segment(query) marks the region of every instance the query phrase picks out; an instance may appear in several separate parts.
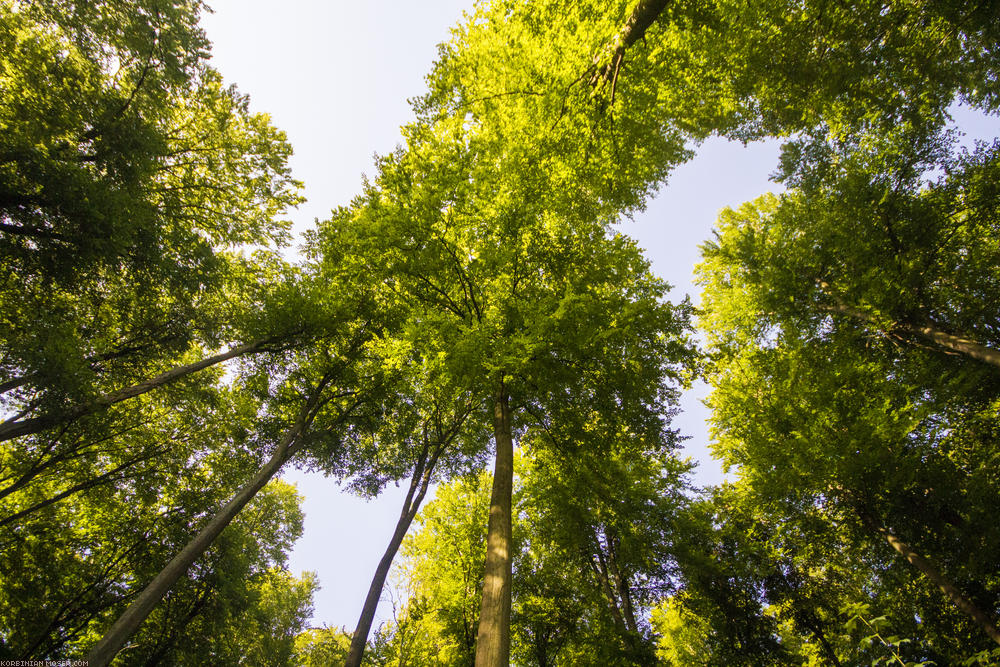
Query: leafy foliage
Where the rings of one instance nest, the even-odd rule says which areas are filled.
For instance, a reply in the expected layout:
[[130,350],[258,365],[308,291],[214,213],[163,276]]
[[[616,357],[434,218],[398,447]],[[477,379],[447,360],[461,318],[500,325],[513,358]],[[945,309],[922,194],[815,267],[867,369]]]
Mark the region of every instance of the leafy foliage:
[[[481,604],[489,511],[513,519],[512,537],[494,520],[490,554],[508,552],[513,562],[512,656],[520,664],[989,664],[1000,596],[997,468],[1000,259],[997,207],[1000,143],[959,150],[945,123],[955,101],[996,113],[998,23],[990,3],[717,1],[696,3],[491,0],[480,2],[442,45],[400,149],[382,157],[358,196],[307,235],[304,259],[294,266],[277,253],[289,238],[282,214],[300,201],[285,136],[207,64],[208,43],[198,24],[201,1],[0,2],[0,509],[0,657],[73,658],[92,647],[144,586],[241,490],[291,457],[370,496],[409,474],[441,483],[403,547],[405,602],[371,642],[365,664],[474,664],[478,631],[507,636],[502,605]],[[121,658],[125,663],[328,664],[345,658],[351,641],[343,631],[305,626],[316,579],[288,574],[284,557],[302,529],[297,494],[285,484],[260,484],[254,498],[154,609]],[[616,223],[638,210],[702,139],[714,134],[745,140],[777,135],[787,139],[777,176],[790,190],[724,212],[700,268],[706,359],[693,350],[690,303],[670,304],[667,286]],[[715,451],[738,478],[709,491],[689,488],[671,422],[679,390],[703,371],[711,383]],[[519,443],[516,493],[482,473],[493,433],[500,472]]]

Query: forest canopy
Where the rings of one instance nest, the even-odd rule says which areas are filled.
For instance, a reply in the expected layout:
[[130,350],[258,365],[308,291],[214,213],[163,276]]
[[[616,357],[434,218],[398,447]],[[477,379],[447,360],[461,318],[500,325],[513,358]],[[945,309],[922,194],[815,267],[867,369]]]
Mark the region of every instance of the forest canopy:
[[[201,2],[184,0],[0,0],[0,506],[0,660],[86,659],[90,664],[349,665],[987,665],[1000,663],[1000,141],[964,145],[950,118],[956,103],[993,116],[1000,106],[1000,16],[990,2],[663,1],[480,0],[443,42],[397,148],[379,157],[358,193],[306,232],[300,254],[291,253],[288,211],[303,201],[287,138],[211,65]],[[712,136],[784,142],[774,177],[785,189],[722,212],[697,268],[701,305],[673,297],[629,232],[627,220]],[[354,630],[309,626],[317,576],[289,572],[287,555],[302,532],[301,496],[280,475],[293,466],[319,472],[349,492],[372,498],[394,483],[407,493]],[[719,486],[695,487],[675,419],[680,393],[697,380],[709,383],[713,453],[731,472]],[[396,594],[391,621],[376,625],[376,609],[388,585]]]

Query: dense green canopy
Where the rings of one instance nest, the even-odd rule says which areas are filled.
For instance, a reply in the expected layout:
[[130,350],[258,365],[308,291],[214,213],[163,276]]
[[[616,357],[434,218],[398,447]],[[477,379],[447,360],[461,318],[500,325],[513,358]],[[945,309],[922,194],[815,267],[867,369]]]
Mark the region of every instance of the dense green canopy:
[[[207,64],[209,44],[197,23],[204,4],[185,0],[0,0],[0,512],[0,659],[86,658],[93,664],[195,664],[702,665],[993,664],[1000,656],[1000,480],[997,467],[1000,426],[1000,143],[962,147],[947,119],[958,101],[987,114],[998,111],[1000,20],[990,2],[883,2],[483,0],[443,43],[399,148],[380,158],[360,193],[307,233],[302,256],[290,260],[286,211],[300,201],[285,136]],[[788,189],[723,212],[701,263],[702,307],[675,302],[623,225],[709,136],[786,140],[776,176]],[[410,477],[409,492],[354,631],[306,627],[316,577],[288,573],[286,555],[303,526],[296,491],[275,478],[288,463],[324,473],[367,497]],[[710,382],[714,453],[732,470],[730,483],[693,489],[672,421],[680,391],[699,377]],[[398,550],[394,620],[372,631],[376,608]]]

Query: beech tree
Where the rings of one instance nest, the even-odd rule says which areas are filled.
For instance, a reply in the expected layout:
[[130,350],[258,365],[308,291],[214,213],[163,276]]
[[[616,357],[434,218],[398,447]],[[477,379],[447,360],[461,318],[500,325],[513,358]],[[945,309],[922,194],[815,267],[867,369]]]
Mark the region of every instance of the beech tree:
[[[610,343],[563,328],[588,317],[596,329],[615,329],[617,350],[642,356],[633,365],[651,381],[643,391],[637,383],[607,388],[620,407],[640,411],[656,404],[664,384],[655,377],[671,362],[644,352],[633,342],[625,342],[627,326],[672,327],[666,310],[660,311],[661,324],[625,323],[612,303],[629,303],[630,290],[657,289],[645,277],[628,286],[645,268],[607,229],[617,216],[640,205],[646,192],[685,154],[678,133],[655,123],[653,129],[636,123],[629,137],[605,130],[587,137],[570,123],[540,135],[535,104],[522,108],[475,98],[477,81],[468,61],[486,58],[507,24],[500,20],[483,34],[474,18],[450,48],[446,47],[430,79],[431,92],[416,103],[419,121],[405,130],[406,147],[380,161],[378,174],[363,197],[320,230],[320,237],[355,235],[363,245],[354,255],[368,260],[357,272],[376,275],[428,311],[419,317],[423,330],[438,328],[427,357],[444,352],[454,365],[449,373],[482,377],[479,394],[490,401],[496,446],[496,503],[484,594],[483,635],[478,647],[488,665],[507,661],[510,582],[510,493],[513,445],[519,426],[517,411],[545,413],[545,401],[559,399],[581,383],[588,370],[610,362]],[[521,63],[527,70],[497,70],[494,80],[501,89],[548,65],[533,49],[550,47],[543,36],[525,35],[525,43],[513,43],[506,61]],[[607,34],[588,34],[575,48],[591,53]],[[614,147],[619,142],[649,147],[647,151],[619,151]],[[544,102],[554,120],[561,100],[553,96]],[[657,296],[636,297],[639,313]],[[655,340],[659,334],[636,333],[634,339]],[[630,178],[609,179],[616,170]],[[639,392],[633,402],[624,397],[631,391]]]
[[[523,458],[519,508],[523,545],[517,573],[531,563],[537,580],[535,595],[563,604],[555,594],[568,586],[581,608],[575,627],[561,629],[571,636],[560,646],[544,646],[526,600],[517,602],[522,626],[528,626],[531,650],[521,647],[521,652],[542,664],[647,664],[653,660],[650,628],[646,620],[648,610],[672,588],[675,523],[678,512],[686,503],[684,477],[689,467],[675,458],[674,441],[650,442],[623,436],[590,454],[582,447],[572,455],[552,452],[532,439],[531,454]],[[576,438],[588,438],[585,431],[577,433]],[[562,578],[562,585],[551,586]]]
[[[317,288],[316,275],[303,275],[299,285],[316,320],[326,323],[324,333],[274,359],[246,358],[238,383],[242,391],[257,398],[260,406],[255,425],[260,453],[270,455],[240,486],[229,501],[200,526],[197,533],[143,589],[87,655],[92,664],[108,664],[168,592],[291,458],[297,455],[302,462],[335,467],[353,433],[369,433],[395,397],[387,388],[391,386],[393,370],[380,364],[380,356],[372,350],[385,323],[384,314],[363,290],[346,295]],[[325,288],[331,284],[324,281],[318,284]]]
[[[200,515],[212,511],[256,464],[256,453],[243,430],[254,418],[237,404],[228,410],[224,399],[209,399],[196,408],[188,397],[188,412],[173,420],[160,416],[159,428],[139,429],[117,437],[116,447],[150,447],[143,438],[152,438],[159,450],[101,485],[91,486],[47,504],[5,525],[0,533],[5,570],[0,618],[6,635],[0,651],[9,658],[48,658],[78,655],[94,642],[119,608],[133,597],[132,582],[153,575],[193,533]],[[280,486],[253,503],[248,521],[238,522],[226,541],[215,547],[157,613],[135,648],[148,655],[172,655],[199,644],[209,652],[225,651],[222,643],[235,636],[224,620],[242,607],[248,619],[258,614],[265,626],[272,612],[257,606],[265,584],[285,582],[297,589],[295,607],[306,606],[313,584],[298,583],[283,569],[285,554],[302,529],[297,496],[289,488]],[[39,506],[38,498],[51,499],[62,481],[56,476],[6,497],[8,507]],[[301,616],[289,619],[295,631],[302,625]],[[77,462],[81,471],[89,463],[85,458]],[[206,627],[204,636],[192,631]],[[100,457],[88,465],[99,466]]]
[[[756,492],[768,498],[811,498],[813,503],[832,503],[865,533],[869,549],[892,549],[912,573],[944,594],[920,613],[928,632],[964,637],[966,629],[935,630],[934,622],[963,624],[929,610],[936,604],[952,604],[985,635],[996,640],[994,563],[972,554],[994,551],[981,509],[991,506],[996,480],[988,470],[991,447],[974,430],[995,420],[996,369],[981,351],[993,347],[994,311],[978,302],[994,298],[993,199],[989,179],[994,149],[950,156],[947,142],[904,134],[868,144],[806,154],[790,178],[797,188],[779,198],[767,197],[723,215],[719,238],[705,247],[706,325],[719,361],[713,372],[713,404],[719,451]],[[946,174],[929,185],[922,179],[936,166]],[[966,651],[983,642],[970,637]]]
[[459,478],[438,487],[435,496],[416,517],[416,530],[403,541],[401,562],[397,566],[404,600],[389,628],[388,657],[394,662],[410,663],[471,665],[475,663],[477,634],[486,551],[487,527],[492,481],[488,471],[465,478]]
[[286,163],[291,149],[264,115],[250,113],[246,97],[222,85],[221,76],[207,65],[207,41],[197,24],[202,3],[147,3],[124,0],[98,3],[4,3],[0,15],[5,95],[0,107],[0,261],[5,269],[0,301],[7,316],[0,325],[0,401],[11,419],[4,425],[3,437],[23,436],[58,425],[136,393],[128,388],[164,379],[164,372],[182,369],[199,357],[210,361],[220,347],[238,355],[260,351],[264,340],[288,332],[256,330],[265,285],[273,279],[274,261],[235,252],[242,247],[272,248],[285,242],[288,227],[277,216],[300,200]]
[[[352,210],[343,212],[320,231],[336,239],[354,235],[361,247],[351,256],[364,262],[355,272],[371,276],[390,268],[386,281],[414,303],[411,322],[425,358],[436,359],[455,377],[480,378],[475,394],[491,408],[500,482],[494,515],[501,524],[501,537],[493,553],[508,551],[513,438],[520,426],[512,419],[511,401],[527,423],[550,410],[612,408],[635,418],[632,424],[657,438],[664,427],[660,406],[671,394],[670,383],[690,355],[683,337],[687,311],[661,303],[664,286],[650,276],[634,245],[621,236],[608,238],[600,227],[583,236],[581,231],[574,233],[555,215],[538,213],[540,219],[502,217],[495,233],[480,211],[463,202],[465,185],[460,181],[451,192],[430,193],[455,203],[435,209],[420,201],[422,191],[413,185],[425,179],[402,171],[418,158],[409,154],[385,159],[380,183],[385,189],[373,190]],[[486,578],[498,585],[491,603],[502,618],[509,593],[509,559],[502,559]],[[406,188],[398,194],[387,187],[403,175]],[[592,373],[608,379],[605,386],[586,385]],[[427,210],[424,221],[402,212]],[[610,412],[600,412],[611,425],[619,423]],[[506,620],[489,631],[503,634]]]
[[[673,457],[672,447],[610,446],[607,453],[589,455],[584,447],[572,454],[572,465],[530,436],[522,454],[515,458],[513,561],[512,652],[519,664],[557,665],[646,664],[653,660],[651,639],[644,613],[672,587],[672,525],[685,502],[682,478],[688,467]],[[491,479],[483,474],[439,487],[438,496],[418,516],[419,530],[405,539],[400,571],[407,597],[390,629],[386,660],[424,664],[473,664],[476,653],[480,585],[485,572],[487,521]]]
[[402,394],[391,412],[384,414],[369,437],[352,448],[346,473],[351,475],[351,487],[373,496],[391,479],[401,477],[400,472],[409,471],[410,479],[400,516],[383,556],[378,563],[355,630],[345,664],[349,667],[361,665],[372,623],[394,558],[432,483],[459,474],[466,474],[480,467],[489,436],[479,415],[472,416],[478,406],[470,400],[474,394],[462,387],[449,384],[434,386],[434,378],[419,371],[433,365],[410,358],[412,378],[402,384]]

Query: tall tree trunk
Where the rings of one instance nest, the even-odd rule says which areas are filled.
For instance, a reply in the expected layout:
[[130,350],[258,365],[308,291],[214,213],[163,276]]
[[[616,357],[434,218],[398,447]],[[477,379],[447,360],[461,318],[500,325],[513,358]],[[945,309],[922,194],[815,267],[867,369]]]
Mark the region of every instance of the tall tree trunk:
[[819,619],[810,613],[802,619],[804,625],[817,639],[820,643],[821,647],[827,658],[834,667],[841,667],[842,664],[837,656],[836,652],[826,636]]
[[38,433],[46,429],[107,408],[116,403],[142,395],[193,373],[237,357],[262,351],[269,340],[260,339],[186,365],[178,366],[137,384],[105,395],[83,404],[71,407],[61,413],[44,415],[28,419],[9,421],[0,424],[0,442],[27,435]]
[[995,643],[1000,644],[1000,630],[987,614],[966,597],[931,563],[917,552],[913,548],[875,520],[873,516],[862,508],[858,508],[858,512],[862,520],[869,528],[882,536],[888,544],[938,587],[951,602],[974,621]]
[[[948,333],[931,326],[923,326],[897,322],[892,326],[892,331],[923,338],[947,350],[1000,368],[1000,350],[993,349],[971,339]],[[848,316],[870,324],[877,324],[874,317],[864,311],[838,301],[833,297],[836,302],[832,305],[821,306],[824,310]]]
[[611,585],[606,561],[601,551],[599,542],[597,542],[596,557],[592,554],[585,554],[587,561],[591,568],[609,605],[609,609],[614,623],[620,634],[624,637],[628,635],[628,627],[623,616],[613,589]]
[[393,560],[426,494],[437,460],[447,443],[440,443],[428,459],[429,448],[426,444],[414,470],[406,497],[396,527],[382,558],[377,567],[353,636],[345,667],[360,667],[367,641],[384,585]]
[[489,516],[484,584],[476,651],[475,667],[509,667],[512,565],[511,529],[513,466],[513,444],[508,396],[502,387],[494,406],[494,427],[496,447],[496,459]]
[[610,570],[614,577],[622,609],[622,613],[627,629],[634,633],[638,633],[638,627],[634,610],[631,599],[631,591],[629,585],[629,576],[618,567],[617,554],[618,538],[612,534],[608,538],[608,563]]
[[647,30],[660,15],[666,7],[668,0],[639,0],[614,42],[610,44],[596,56],[594,61],[595,69],[590,81],[593,86],[602,81],[615,83],[626,50],[636,42],[644,37]]
[[637,4],[619,35],[618,42],[621,48],[628,48],[640,39],[644,38],[645,34],[648,29],[664,10],[669,0],[640,0]]
[[169,449],[161,448],[150,453],[135,457],[102,474],[74,485],[63,491],[38,502],[31,506],[6,517],[0,520],[0,527],[15,523],[21,519],[69,497],[75,494],[103,484],[108,484],[118,481],[118,474],[137,464],[144,462],[166,453]]
[[323,391],[330,378],[329,373],[316,387],[297,415],[296,422],[285,434],[269,460],[258,472],[201,530],[160,572],[145,588],[115,622],[100,641],[92,648],[86,659],[91,667],[106,667],[164,596],[252,499],[273,477],[301,445],[300,437],[311,422]]
[[973,340],[944,332],[928,326],[901,325],[899,328],[922,336],[945,348],[988,364],[1000,367],[1000,351],[985,346]]

